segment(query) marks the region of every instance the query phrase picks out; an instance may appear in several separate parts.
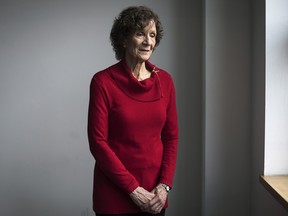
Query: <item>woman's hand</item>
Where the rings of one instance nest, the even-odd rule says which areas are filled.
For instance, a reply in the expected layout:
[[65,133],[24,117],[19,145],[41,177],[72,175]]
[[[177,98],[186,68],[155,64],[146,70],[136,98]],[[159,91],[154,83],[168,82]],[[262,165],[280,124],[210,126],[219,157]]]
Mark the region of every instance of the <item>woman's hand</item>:
[[152,193],[155,195],[150,201],[150,202],[144,205],[143,208],[141,208],[143,211],[148,212],[154,214],[160,213],[164,206],[166,202],[168,196],[168,192],[165,189],[161,184],[157,185],[151,192]]
[[141,210],[143,210],[155,196],[155,194],[146,190],[145,189],[141,187],[137,187],[131,194],[130,192],[130,196],[134,203],[138,206],[139,206]]

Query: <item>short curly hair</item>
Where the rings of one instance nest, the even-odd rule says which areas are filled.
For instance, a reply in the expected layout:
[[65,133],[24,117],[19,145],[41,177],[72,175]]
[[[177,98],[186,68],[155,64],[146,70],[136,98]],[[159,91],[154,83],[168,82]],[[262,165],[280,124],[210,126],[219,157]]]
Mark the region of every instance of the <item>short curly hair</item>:
[[152,19],[155,23],[157,33],[156,36],[156,42],[155,47],[158,46],[163,36],[163,28],[157,14],[156,14],[149,8],[145,6],[136,6],[134,7],[129,7],[125,9],[120,13],[118,17],[115,18],[110,34],[110,39],[112,47],[115,52],[115,56],[117,60],[122,60],[125,56],[125,51],[124,44],[125,40],[131,36],[136,32],[145,28],[149,23]]

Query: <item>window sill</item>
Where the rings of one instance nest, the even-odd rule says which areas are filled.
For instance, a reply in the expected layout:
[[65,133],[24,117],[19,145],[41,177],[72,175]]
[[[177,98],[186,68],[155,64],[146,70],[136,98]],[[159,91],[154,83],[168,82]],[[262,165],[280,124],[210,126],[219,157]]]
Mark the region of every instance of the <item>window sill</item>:
[[263,185],[274,197],[279,203],[283,205],[286,210],[288,210],[288,175],[282,176],[278,176],[274,175],[276,176],[260,176],[260,181]]

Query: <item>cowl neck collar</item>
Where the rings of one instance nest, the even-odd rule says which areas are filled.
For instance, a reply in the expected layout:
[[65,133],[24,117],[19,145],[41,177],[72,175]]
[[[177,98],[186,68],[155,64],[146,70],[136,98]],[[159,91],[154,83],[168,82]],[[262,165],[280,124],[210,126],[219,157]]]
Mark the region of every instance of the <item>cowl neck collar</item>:
[[131,71],[124,60],[122,60],[116,64],[114,69],[111,70],[114,79],[117,85],[122,91],[124,93],[135,100],[146,102],[159,100],[162,96],[162,92],[161,85],[158,73],[160,70],[148,61],[145,62],[146,67],[151,73],[151,77],[146,79],[142,81],[138,81],[133,75]]

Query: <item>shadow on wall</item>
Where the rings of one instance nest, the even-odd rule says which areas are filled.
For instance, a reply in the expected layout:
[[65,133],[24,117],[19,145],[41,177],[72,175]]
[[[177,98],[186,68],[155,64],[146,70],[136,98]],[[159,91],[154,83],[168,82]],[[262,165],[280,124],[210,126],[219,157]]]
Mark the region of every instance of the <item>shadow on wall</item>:
[[202,122],[203,103],[202,86],[203,81],[202,50],[203,38],[202,23],[203,19],[202,8],[202,1],[193,1],[189,3],[181,1],[175,5],[175,16],[178,20],[176,29],[177,33],[174,38],[176,42],[173,49],[175,54],[175,77],[174,77],[177,95],[177,103],[178,109],[180,134],[177,166],[175,182],[176,191],[172,191],[174,195],[171,199],[169,211],[173,215],[184,215],[188,212],[192,215],[201,215],[202,195]]

